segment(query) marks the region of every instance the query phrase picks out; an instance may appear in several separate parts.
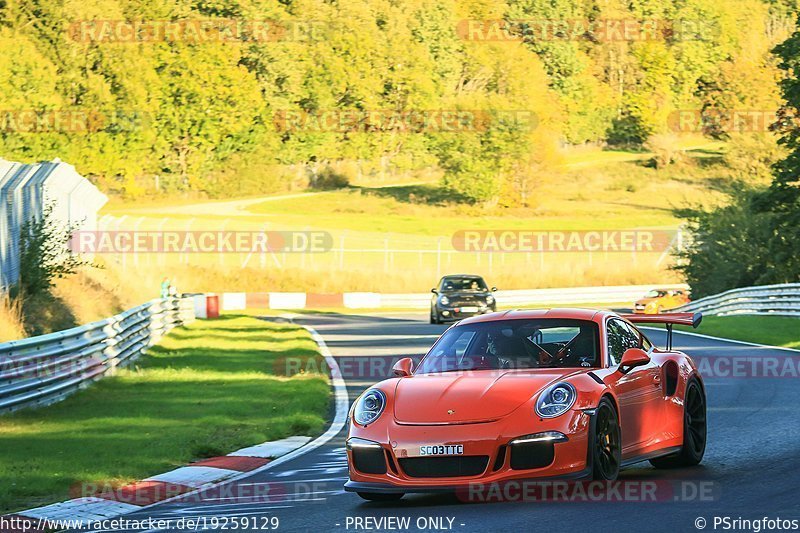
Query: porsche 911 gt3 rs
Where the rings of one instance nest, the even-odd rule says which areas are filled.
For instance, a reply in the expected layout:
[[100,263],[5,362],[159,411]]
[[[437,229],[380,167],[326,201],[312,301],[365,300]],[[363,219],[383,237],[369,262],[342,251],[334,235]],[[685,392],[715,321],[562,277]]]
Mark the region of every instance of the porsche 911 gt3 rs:
[[[411,358],[401,359],[394,367],[394,376],[366,390],[352,405],[346,446],[350,476],[345,488],[369,500],[398,500],[404,493],[454,490],[471,484],[526,479],[616,479],[621,467],[646,460],[660,468],[695,465],[703,459],[706,443],[706,404],[703,380],[690,356],[672,349],[672,325],[699,325],[700,314],[620,315],[612,312],[580,309],[552,309],[498,312],[466,319],[446,330],[414,370]],[[668,332],[666,349],[657,349],[635,323],[665,323]]]

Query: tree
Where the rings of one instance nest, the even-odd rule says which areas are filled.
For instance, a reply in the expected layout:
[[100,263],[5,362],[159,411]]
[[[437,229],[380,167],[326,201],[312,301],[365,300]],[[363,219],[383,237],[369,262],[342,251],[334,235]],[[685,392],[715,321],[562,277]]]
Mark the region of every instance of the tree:
[[778,120],[773,129],[780,135],[779,144],[788,151],[788,155],[774,166],[774,178],[769,189],[756,200],[755,205],[758,212],[767,217],[774,217],[774,227],[772,236],[769,241],[769,251],[776,263],[775,279],[782,282],[800,281],[800,209],[800,78],[800,16],[798,26],[793,34],[784,42],[775,48],[775,53],[779,58],[779,67],[787,75],[779,82],[784,102],[778,113]]
[[789,154],[773,166],[773,178],[769,187],[746,187],[731,191],[732,202],[728,205],[708,211],[696,209],[682,213],[689,219],[693,237],[689,246],[681,255],[684,262],[678,266],[699,296],[742,286],[796,282],[800,279],[800,178],[800,75],[800,27],[785,42],[774,49],[780,60],[779,68],[787,73],[779,85],[784,101],[773,129],[780,135],[779,143]]
[[[543,157],[541,148],[556,139],[564,144],[640,144],[652,135],[665,133],[671,110],[697,109],[711,115],[737,109],[772,109],[777,69],[767,51],[788,32],[785,20],[796,12],[797,0],[502,0],[364,0],[357,2],[291,0],[90,0],[0,0],[0,70],[9,74],[0,97],[0,110],[52,113],[67,110],[107,117],[122,116],[93,131],[21,132],[0,123],[0,157],[25,161],[60,158],[73,164],[107,192],[134,197],[154,191],[154,176],[160,176],[160,193],[247,194],[262,190],[251,169],[274,165],[278,171],[264,179],[274,186],[274,176],[285,176],[284,187],[323,166],[373,169],[384,176],[434,167],[448,147],[459,150],[459,142],[440,142],[414,131],[280,131],[272,120],[281,111],[308,113],[377,111],[401,114],[421,110],[534,110],[540,117],[541,139],[523,138],[514,147],[515,169],[489,167],[497,162],[489,138],[465,140],[463,145],[485,161],[457,165],[474,176],[449,174],[449,182],[489,179],[482,196],[507,186],[524,197]],[[288,31],[260,41],[246,30],[232,42],[195,42],[177,37],[125,43],[128,27],[92,32],[92,22],[215,21],[226,24],[231,21],[275,21]],[[643,39],[603,38],[603,21],[701,21],[712,31],[698,37],[665,34]],[[463,21],[507,21],[511,39],[469,40],[458,29]],[[547,31],[548,21],[566,23],[567,30]],[[459,154],[444,154],[443,165],[455,164]]]
[[688,229],[691,236],[682,251],[678,253],[679,262],[674,269],[682,273],[687,283],[691,285],[694,297],[703,297],[736,288],[787,281],[774,276],[781,266],[770,252],[768,243],[775,238],[773,217],[768,214],[755,214],[754,203],[758,197],[758,191],[751,189],[731,191],[733,199],[731,204],[710,210],[698,209],[686,209],[678,213],[688,220]]

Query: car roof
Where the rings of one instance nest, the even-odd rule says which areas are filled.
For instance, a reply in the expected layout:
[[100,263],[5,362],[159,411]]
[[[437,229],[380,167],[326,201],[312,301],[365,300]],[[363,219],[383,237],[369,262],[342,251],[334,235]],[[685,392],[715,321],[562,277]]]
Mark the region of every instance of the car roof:
[[459,324],[464,324],[484,322],[489,322],[513,319],[569,319],[601,322],[606,316],[617,316],[613,312],[594,309],[574,308],[551,308],[547,309],[519,309],[474,316],[460,321]]
[[450,274],[442,277],[441,279],[454,278],[481,278],[482,280],[482,276],[473,274]]

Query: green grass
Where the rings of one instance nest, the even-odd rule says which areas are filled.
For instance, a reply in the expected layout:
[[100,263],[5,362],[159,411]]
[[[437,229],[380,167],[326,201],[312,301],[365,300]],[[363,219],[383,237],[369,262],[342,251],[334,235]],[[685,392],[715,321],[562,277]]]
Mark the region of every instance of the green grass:
[[[214,254],[193,254],[185,264],[178,254],[142,257],[135,274],[158,280],[168,270],[188,290],[266,290],[322,292],[359,291],[392,292],[426,292],[441,274],[459,272],[479,273],[501,289],[666,283],[679,281],[678,274],[670,269],[672,260],[658,252],[632,258],[630,254],[601,253],[531,254],[485,254],[461,253],[452,249],[452,237],[458,230],[540,230],[563,231],[637,229],[675,230],[683,221],[676,215],[675,207],[716,205],[727,200],[723,190],[731,181],[731,172],[722,159],[722,145],[689,139],[692,143],[681,162],[662,169],[654,169],[646,152],[576,150],[569,155],[580,167],[565,165],[540,170],[526,204],[489,206],[461,203],[438,184],[420,183],[388,187],[352,186],[341,190],[260,200],[178,206],[172,212],[137,204],[115,205],[104,212],[129,216],[127,224],[138,226],[141,231],[194,229],[279,230],[323,230],[330,233],[334,250],[343,248],[346,253],[286,254],[261,258],[241,253],[219,258]],[[229,276],[230,265],[247,265],[248,275]],[[187,267],[203,271],[199,276],[187,271]]]
[[[612,162],[640,161],[650,159],[654,154],[644,149],[639,151],[619,149],[575,148],[565,154],[564,163],[566,167],[583,167]],[[719,154],[725,147],[725,143],[720,141],[713,141],[706,138],[695,136],[687,136],[680,139],[676,146],[691,156],[703,157],[703,153]]]
[[789,317],[763,316],[708,316],[703,318],[701,325],[697,330],[686,328],[679,328],[685,330],[708,335],[756,343],[783,347],[800,349],[800,319]]
[[661,170],[650,168],[641,161],[615,161],[596,163],[592,167],[544,173],[535,187],[528,207],[486,208],[457,203],[436,185],[428,184],[375,189],[356,187],[309,196],[251,205],[245,209],[252,215],[260,215],[265,222],[291,227],[325,228],[329,231],[347,231],[349,235],[385,233],[450,237],[456,231],[466,229],[588,230],[648,227],[677,227],[681,222],[674,213],[673,208],[720,201],[719,185],[729,179],[725,166],[693,155],[687,163]]
[[81,483],[107,483],[119,485],[173,469],[194,460],[224,454],[245,446],[294,435],[317,435],[325,429],[331,391],[325,375],[309,373],[285,377],[285,358],[315,359],[315,365],[308,368],[321,368],[317,346],[304,329],[292,325],[269,323],[247,316],[226,316],[216,321],[199,321],[172,332],[132,367],[104,380],[58,404],[36,410],[28,410],[0,417],[0,514],[69,498],[72,490]]
[[[612,229],[646,227],[676,227],[682,222],[674,215],[673,208],[694,204],[714,203],[722,198],[718,186],[730,180],[729,171],[719,160],[720,144],[705,142],[700,149],[688,150],[686,162],[659,170],[652,168],[647,161],[652,155],[646,152],[606,151],[578,151],[568,157],[566,166],[542,171],[538,176],[526,206],[487,208],[461,203],[436,183],[411,184],[388,187],[353,186],[343,189],[247,204],[240,210],[217,212],[208,205],[199,205],[190,212],[181,211],[167,215],[183,228],[188,220],[207,221],[210,226],[231,218],[230,227],[246,225],[267,225],[274,229],[324,229],[337,234],[345,232],[354,238],[364,235],[400,234],[450,237],[455,231],[465,229],[524,229],[561,230]],[[150,216],[159,221],[166,213],[156,212],[145,202],[111,204],[103,212],[115,215]],[[163,210],[167,205],[153,204]]]

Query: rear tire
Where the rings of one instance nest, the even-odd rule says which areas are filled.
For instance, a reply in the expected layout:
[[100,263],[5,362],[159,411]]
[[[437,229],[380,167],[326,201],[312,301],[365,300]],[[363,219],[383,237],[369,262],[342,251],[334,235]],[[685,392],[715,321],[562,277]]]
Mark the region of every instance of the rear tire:
[[380,493],[360,492],[356,493],[363,499],[370,501],[387,502],[400,500],[404,495],[404,493]]
[[597,408],[594,436],[589,442],[593,447],[592,476],[593,480],[615,481],[619,473],[621,461],[621,433],[617,413],[613,405],[607,398],[603,398]]
[[684,436],[681,451],[676,454],[650,460],[650,462],[654,467],[662,469],[695,466],[701,462],[705,451],[707,436],[706,409],[706,399],[702,388],[696,378],[691,378],[687,385],[684,401]]

